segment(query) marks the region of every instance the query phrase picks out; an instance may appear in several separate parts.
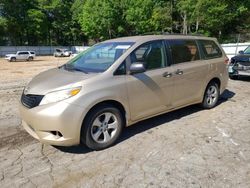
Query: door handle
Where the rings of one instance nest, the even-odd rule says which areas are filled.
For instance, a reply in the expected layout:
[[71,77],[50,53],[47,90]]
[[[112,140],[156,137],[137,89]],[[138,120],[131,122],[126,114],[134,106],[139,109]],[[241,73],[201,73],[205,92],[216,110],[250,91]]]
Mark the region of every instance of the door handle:
[[178,68],[176,72],[175,73],[175,74],[180,75],[184,74],[183,73],[183,71],[179,69]]
[[166,72],[164,72],[162,76],[166,78],[170,78],[172,75],[172,73]]

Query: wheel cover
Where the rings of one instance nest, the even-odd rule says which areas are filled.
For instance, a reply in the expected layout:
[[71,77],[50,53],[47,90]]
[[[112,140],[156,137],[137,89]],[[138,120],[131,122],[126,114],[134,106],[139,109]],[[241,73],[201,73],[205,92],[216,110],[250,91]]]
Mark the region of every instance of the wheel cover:
[[94,141],[98,143],[106,143],[108,142],[116,135],[118,127],[118,122],[117,118],[113,113],[109,112],[106,112],[96,117],[91,126],[91,135]]
[[216,103],[218,96],[218,91],[216,87],[216,86],[213,85],[209,87],[206,94],[206,101],[208,105],[214,105],[214,103]]

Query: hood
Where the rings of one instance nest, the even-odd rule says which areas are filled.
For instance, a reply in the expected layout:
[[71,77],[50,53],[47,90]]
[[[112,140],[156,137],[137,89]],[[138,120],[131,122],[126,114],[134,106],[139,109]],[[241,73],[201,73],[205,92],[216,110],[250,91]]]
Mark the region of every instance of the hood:
[[7,54],[4,56],[16,56],[16,54]]
[[232,58],[232,59],[238,62],[238,61],[243,62],[250,62],[250,54],[243,54],[235,56]]
[[82,86],[82,81],[88,79],[88,78],[96,76],[98,74],[86,74],[82,72],[73,71],[75,72],[65,70],[61,68],[54,68],[41,73],[34,77],[26,87],[25,90],[25,94],[44,95],[52,91],[64,89],[72,87]]

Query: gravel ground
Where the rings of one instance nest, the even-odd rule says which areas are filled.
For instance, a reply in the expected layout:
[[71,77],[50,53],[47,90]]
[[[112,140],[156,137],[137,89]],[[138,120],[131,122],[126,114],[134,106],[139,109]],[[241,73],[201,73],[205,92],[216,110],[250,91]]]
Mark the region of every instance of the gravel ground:
[[250,79],[246,78],[235,81],[229,80],[228,88],[222,96],[217,107],[211,110],[203,110],[196,105],[155,117],[126,128],[118,144],[103,151],[92,151],[83,146],[65,147],[57,147],[41,144],[26,133],[20,125],[21,121],[18,112],[17,106],[23,87],[33,76],[42,71],[63,63],[68,59],[49,57],[38,57],[37,61],[10,63],[0,59],[0,166],[0,187],[132,187],[238,187],[242,188],[250,186]]

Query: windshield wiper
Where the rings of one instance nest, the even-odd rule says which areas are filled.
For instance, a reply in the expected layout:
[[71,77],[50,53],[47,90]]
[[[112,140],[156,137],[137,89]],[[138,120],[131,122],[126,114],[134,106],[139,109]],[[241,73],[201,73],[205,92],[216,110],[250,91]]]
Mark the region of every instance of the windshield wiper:
[[81,69],[75,67],[69,64],[63,64],[65,65],[61,66],[62,67],[66,70],[71,71],[77,71],[82,72],[86,74],[88,74],[88,72]]
[[78,68],[74,68],[73,70],[85,73],[86,74],[88,74],[88,72]]

